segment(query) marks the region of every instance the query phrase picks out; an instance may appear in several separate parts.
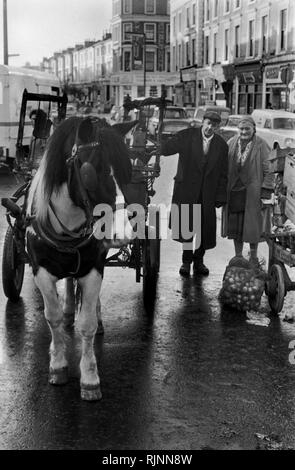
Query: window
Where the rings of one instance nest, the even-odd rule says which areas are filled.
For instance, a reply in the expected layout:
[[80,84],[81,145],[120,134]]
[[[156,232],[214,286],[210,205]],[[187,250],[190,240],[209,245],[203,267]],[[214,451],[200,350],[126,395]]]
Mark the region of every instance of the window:
[[166,26],[166,44],[170,44],[170,24],[169,22]]
[[126,41],[131,41],[131,35],[128,35],[128,32],[131,31],[132,31],[132,23],[124,23],[123,26],[123,40]]
[[210,13],[210,9],[209,0],[206,0],[205,11],[205,21],[209,21]]
[[149,41],[155,41],[156,37],[156,25],[153,23],[145,23],[144,28],[144,29],[146,36],[146,40]]
[[189,66],[190,64],[190,53],[189,42],[187,42],[186,45],[186,65]]
[[131,70],[131,52],[129,51],[125,51],[124,54],[124,71],[130,72]]
[[282,50],[286,49],[286,33],[287,35],[286,27],[287,13],[287,9],[283,9],[285,10],[281,10],[280,15],[280,50]]
[[150,91],[149,96],[153,97],[157,97],[158,95],[157,87],[156,85],[152,85],[151,87],[150,85]]
[[166,71],[169,72],[171,71],[170,62],[170,51],[168,50],[166,54]]
[[214,33],[213,40],[213,62],[216,63],[217,61],[217,33]]
[[266,52],[267,50],[267,15],[262,17],[262,53]]
[[145,65],[146,71],[151,72],[155,71],[155,53],[152,51],[146,51],[146,58],[145,56],[146,63]]
[[173,34],[175,37],[176,33],[176,16],[174,16],[173,19]]
[[229,31],[227,28],[225,31],[225,37],[224,35],[225,40],[224,47],[225,45],[224,54],[224,59],[227,60],[228,60],[229,46]]
[[113,6],[113,14],[114,16],[119,15],[120,11],[120,2],[121,4],[120,0],[115,0]]
[[254,54],[254,20],[250,20],[252,21],[249,21],[249,56],[253,56]]
[[188,8],[186,8],[186,27],[189,28],[190,26],[190,9]]
[[182,24],[182,17],[181,13],[179,13],[178,18],[178,31],[181,32],[182,26],[181,28]]
[[214,17],[217,17],[218,15],[218,0],[214,0]]
[[192,39],[192,64],[195,64],[196,60],[196,39]]
[[240,26],[238,25],[236,26],[235,27],[235,58],[238,58],[240,54]]
[[230,9],[230,0],[225,0],[225,13],[228,13]]
[[180,43],[178,46],[178,65],[180,69],[182,66],[182,48]]
[[208,65],[209,63],[209,36],[205,36],[204,53],[204,59],[205,65]]
[[123,0],[123,13],[126,14],[130,14],[131,12],[131,0]]
[[266,119],[264,126],[264,128],[271,129],[271,119]]
[[236,9],[240,7],[240,0],[235,0],[235,7]]
[[196,6],[194,3],[192,6],[192,25],[195,25],[196,23]]
[[145,13],[148,14],[155,14],[156,12],[156,0],[145,0]]

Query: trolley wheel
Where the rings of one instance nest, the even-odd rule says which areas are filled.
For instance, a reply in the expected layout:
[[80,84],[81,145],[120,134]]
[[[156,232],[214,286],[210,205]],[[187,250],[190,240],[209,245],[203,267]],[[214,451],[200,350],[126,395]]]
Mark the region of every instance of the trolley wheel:
[[17,249],[16,243],[14,239],[13,231],[12,227],[9,226],[6,233],[4,243],[3,249],[2,270],[2,280],[4,293],[8,299],[16,303],[19,299],[24,277],[25,263],[22,257],[19,253]]
[[269,270],[269,280],[267,284],[267,289],[268,301],[271,309],[273,313],[277,314],[281,311],[283,307],[284,299],[286,292],[285,285],[284,276],[282,268],[279,264],[272,264]]
[[157,284],[159,268],[160,264],[160,239],[144,239],[143,254],[143,299],[145,307],[149,307],[153,305],[155,300]]

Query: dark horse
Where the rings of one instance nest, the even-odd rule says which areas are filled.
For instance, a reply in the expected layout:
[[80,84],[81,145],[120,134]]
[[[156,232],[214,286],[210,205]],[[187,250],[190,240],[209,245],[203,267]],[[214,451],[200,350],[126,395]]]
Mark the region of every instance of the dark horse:
[[[61,278],[76,278],[81,289],[81,308],[76,321],[76,326],[82,338],[82,348],[80,366],[80,382],[82,399],[91,401],[101,399],[100,383],[93,346],[94,339],[98,324],[97,313],[105,259],[107,253],[103,239],[94,234],[93,208],[99,204],[109,205],[113,210],[118,196],[123,197],[120,188],[131,179],[131,165],[127,149],[120,134],[114,129],[98,119],[71,117],[59,125],[51,137],[38,170],[32,181],[28,195],[27,216],[31,222],[26,234],[26,241],[35,281],[43,296],[45,317],[51,332],[49,383],[54,384],[62,384],[67,382],[67,365],[65,336],[63,326],[63,311],[57,295],[56,282]],[[118,233],[117,238],[123,239],[125,234]]]

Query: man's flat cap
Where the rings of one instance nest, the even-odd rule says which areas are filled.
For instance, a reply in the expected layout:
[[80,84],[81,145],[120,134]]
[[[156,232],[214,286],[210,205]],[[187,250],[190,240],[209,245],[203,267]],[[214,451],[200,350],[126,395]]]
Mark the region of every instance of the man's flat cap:
[[208,110],[209,111],[206,111],[204,115],[204,119],[209,119],[214,122],[219,123],[221,122],[221,118],[219,114],[217,112]]

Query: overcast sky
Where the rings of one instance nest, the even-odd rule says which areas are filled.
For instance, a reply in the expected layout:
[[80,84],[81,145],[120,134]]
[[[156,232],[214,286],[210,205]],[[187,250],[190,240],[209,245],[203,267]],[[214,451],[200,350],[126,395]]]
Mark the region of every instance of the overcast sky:
[[[50,57],[54,53],[83,42],[87,39],[101,39],[104,31],[109,30],[112,11],[112,0],[7,0],[8,20],[8,48],[9,54],[20,54],[20,57],[9,57],[9,65],[22,66],[29,62],[33,65],[38,65],[44,57]],[[3,63],[3,0],[0,0],[0,63]]]

